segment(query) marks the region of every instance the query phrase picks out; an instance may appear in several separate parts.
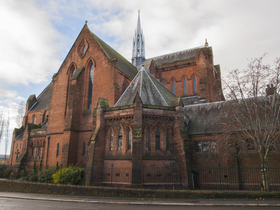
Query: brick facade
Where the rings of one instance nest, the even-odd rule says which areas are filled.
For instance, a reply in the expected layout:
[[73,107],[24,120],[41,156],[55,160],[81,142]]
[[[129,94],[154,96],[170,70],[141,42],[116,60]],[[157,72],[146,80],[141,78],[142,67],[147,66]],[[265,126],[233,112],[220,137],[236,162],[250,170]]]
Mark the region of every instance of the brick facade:
[[[189,134],[185,130],[191,117],[186,107],[192,101],[214,102],[224,100],[221,85],[220,69],[218,65],[214,66],[212,48],[207,46],[176,53],[170,55],[174,60],[164,62],[165,56],[148,59],[142,65],[163,85],[157,86],[156,81],[149,79],[150,83],[155,85],[151,91],[157,91],[168,88],[170,91],[165,93],[173,95],[168,106],[150,105],[144,104],[140,93],[130,96],[134,103],[118,107],[114,106],[120,98],[124,95],[138,72],[136,68],[91,32],[85,24],[58,71],[47,88],[37,97],[33,95],[29,97],[26,107],[26,113],[21,128],[14,131],[10,157],[10,163],[15,169],[24,165],[32,167],[35,157],[38,165],[42,158],[44,166],[55,166],[58,162],[63,168],[71,164],[76,164],[81,167],[86,167],[86,185],[109,183],[127,185],[141,185],[144,181],[147,185],[157,179],[165,182],[163,176],[175,177],[180,175],[180,183],[190,185],[190,167],[217,165],[218,157],[211,162],[207,158],[206,153],[196,151],[194,143],[208,141],[210,146],[214,134],[209,132]],[[253,164],[254,155],[249,154],[240,164]],[[171,170],[170,172],[160,172],[159,168]],[[169,92],[173,92],[174,88],[176,96]],[[220,162],[225,165],[230,163]],[[156,101],[150,97],[150,101]]]

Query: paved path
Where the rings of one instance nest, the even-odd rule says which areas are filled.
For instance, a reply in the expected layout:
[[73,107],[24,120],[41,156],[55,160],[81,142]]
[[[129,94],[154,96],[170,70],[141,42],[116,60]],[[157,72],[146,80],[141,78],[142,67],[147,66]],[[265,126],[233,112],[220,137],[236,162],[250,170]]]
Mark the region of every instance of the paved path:
[[0,198],[9,198],[31,200],[51,201],[64,202],[88,203],[103,204],[113,204],[136,205],[143,205],[166,206],[204,206],[239,207],[280,207],[280,199],[264,199],[260,198],[254,199],[201,199],[197,198],[193,199],[167,199],[153,198],[149,199],[145,198],[139,198],[117,197],[104,197],[86,196],[56,195],[44,194],[24,193],[0,192]]

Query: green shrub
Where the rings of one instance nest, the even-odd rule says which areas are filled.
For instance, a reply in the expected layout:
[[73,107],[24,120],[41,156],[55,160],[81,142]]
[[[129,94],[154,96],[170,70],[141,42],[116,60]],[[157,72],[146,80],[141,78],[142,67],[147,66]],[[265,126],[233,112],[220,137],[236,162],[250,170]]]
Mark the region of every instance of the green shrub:
[[9,178],[11,173],[11,169],[7,168],[3,168],[0,173],[0,178]]
[[82,185],[84,184],[84,178],[83,180],[84,174],[84,168],[81,168],[77,166],[69,165],[68,167],[58,171],[54,174],[52,175],[54,182],[54,183],[61,184]]
[[33,182],[37,182],[38,180],[38,175],[36,174],[32,174],[34,175],[29,176],[29,181]]
[[53,183],[53,179],[52,176],[55,172],[56,174],[56,169],[54,168],[47,168],[41,171],[39,171],[38,176],[38,181],[44,183]]

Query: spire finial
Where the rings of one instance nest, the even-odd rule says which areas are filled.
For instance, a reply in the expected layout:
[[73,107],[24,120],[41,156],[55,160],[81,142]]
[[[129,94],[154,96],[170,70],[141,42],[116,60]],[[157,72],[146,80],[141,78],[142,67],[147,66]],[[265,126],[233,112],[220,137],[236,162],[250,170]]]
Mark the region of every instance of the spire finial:
[[88,22],[86,19],[85,23],[87,26],[87,22]]
[[209,46],[206,38],[205,40],[205,47],[208,47]]

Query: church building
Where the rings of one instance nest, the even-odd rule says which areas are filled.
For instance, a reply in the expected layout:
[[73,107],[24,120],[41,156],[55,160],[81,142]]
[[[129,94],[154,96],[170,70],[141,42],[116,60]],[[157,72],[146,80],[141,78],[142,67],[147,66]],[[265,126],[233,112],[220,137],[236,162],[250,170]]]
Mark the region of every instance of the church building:
[[153,181],[153,177],[161,178],[163,175],[151,172],[151,168],[170,168],[175,170],[179,169],[181,182],[188,184],[188,171],[192,164],[203,165],[203,159],[196,158],[195,148],[201,151],[202,147],[215,150],[215,145],[211,140],[214,125],[209,122],[213,116],[205,115],[205,121],[203,115],[207,114],[199,103],[209,107],[210,103],[224,100],[221,84],[220,66],[213,63],[213,52],[206,39],[205,45],[151,58],[145,58],[145,42],[140,23],[140,13],[138,13],[137,27],[133,40],[131,63],[91,31],[86,22],[77,38],[60,67],[48,85],[39,96],[31,95],[27,101],[25,115],[21,128],[14,128],[10,157],[10,163],[15,170],[26,165],[31,168],[35,159],[39,167],[39,161],[43,160],[43,167],[59,165],[66,168],[70,163],[86,168],[86,185],[113,183],[125,185],[139,185]]

